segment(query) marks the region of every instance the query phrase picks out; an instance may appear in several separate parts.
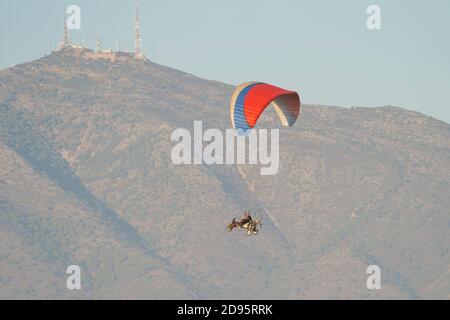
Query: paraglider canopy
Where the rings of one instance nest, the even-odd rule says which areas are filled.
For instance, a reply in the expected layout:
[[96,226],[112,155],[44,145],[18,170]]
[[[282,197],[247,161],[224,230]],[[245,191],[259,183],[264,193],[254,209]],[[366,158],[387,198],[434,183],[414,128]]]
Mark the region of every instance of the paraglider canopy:
[[289,91],[269,84],[258,82],[248,82],[237,87],[233,93],[230,105],[230,115],[233,128],[237,131],[239,135],[244,135],[249,133],[251,129],[255,126],[259,118],[266,108],[271,104],[273,105],[283,126],[292,126],[297,119],[300,113],[300,98],[297,92],[293,91]]

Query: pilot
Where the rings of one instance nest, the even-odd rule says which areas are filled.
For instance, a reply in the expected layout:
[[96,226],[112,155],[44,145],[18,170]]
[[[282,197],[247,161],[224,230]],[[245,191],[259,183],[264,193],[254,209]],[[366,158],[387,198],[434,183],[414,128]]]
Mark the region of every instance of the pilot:
[[252,219],[251,214],[250,216],[250,211],[245,211],[244,216],[239,222],[240,227],[244,227],[246,224],[251,223]]

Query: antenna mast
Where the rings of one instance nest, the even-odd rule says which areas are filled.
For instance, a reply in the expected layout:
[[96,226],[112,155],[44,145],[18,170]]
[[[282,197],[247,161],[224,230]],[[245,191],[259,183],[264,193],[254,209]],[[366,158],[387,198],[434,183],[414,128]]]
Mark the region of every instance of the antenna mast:
[[70,41],[68,35],[67,27],[66,18],[64,18],[64,34],[63,38],[60,42],[59,47],[61,49],[66,48],[70,46]]
[[145,58],[145,57],[142,51],[142,44],[141,31],[139,15],[139,9],[138,2],[137,0],[135,4],[136,8],[135,25],[135,58],[140,60]]

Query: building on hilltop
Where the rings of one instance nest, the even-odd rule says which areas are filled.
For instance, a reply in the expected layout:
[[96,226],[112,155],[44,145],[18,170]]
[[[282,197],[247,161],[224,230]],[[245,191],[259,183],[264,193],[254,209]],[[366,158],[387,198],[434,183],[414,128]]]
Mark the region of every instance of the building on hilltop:
[[[120,43],[117,47],[117,50],[115,51],[111,49],[105,50],[103,48],[103,44],[101,38],[97,38],[95,51],[91,54],[92,58],[108,58],[113,59],[113,55],[127,56],[131,56],[138,60],[145,60],[147,59],[143,51],[142,46],[141,27],[140,23],[139,6],[138,1],[136,1],[135,4],[134,42],[134,53],[120,50]],[[69,37],[66,19],[64,19],[64,31],[63,38],[59,42],[58,46],[56,50],[60,50],[70,48],[82,49],[86,48],[84,37],[82,37],[81,45],[77,45],[73,43]]]

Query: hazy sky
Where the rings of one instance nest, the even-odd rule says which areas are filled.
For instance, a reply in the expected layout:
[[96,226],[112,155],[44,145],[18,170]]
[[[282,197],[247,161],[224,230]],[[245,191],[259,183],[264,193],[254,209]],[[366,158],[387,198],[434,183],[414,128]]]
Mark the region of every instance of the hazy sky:
[[[362,0],[307,0],[141,0],[142,32],[144,51],[152,61],[179,69],[206,78],[233,84],[254,80],[263,81],[299,91],[304,102],[344,106],[368,106],[395,105],[419,111],[450,123],[450,1]],[[122,48],[133,48],[134,0],[0,0],[0,68],[36,59],[50,52],[62,35],[65,10],[70,5],[78,5],[81,9],[81,30],[70,31],[71,38],[79,40],[83,34],[88,46],[95,47],[95,38],[101,35],[105,48],[115,48],[119,37]],[[366,28],[367,6],[375,4],[381,8],[382,30],[371,31]]]

